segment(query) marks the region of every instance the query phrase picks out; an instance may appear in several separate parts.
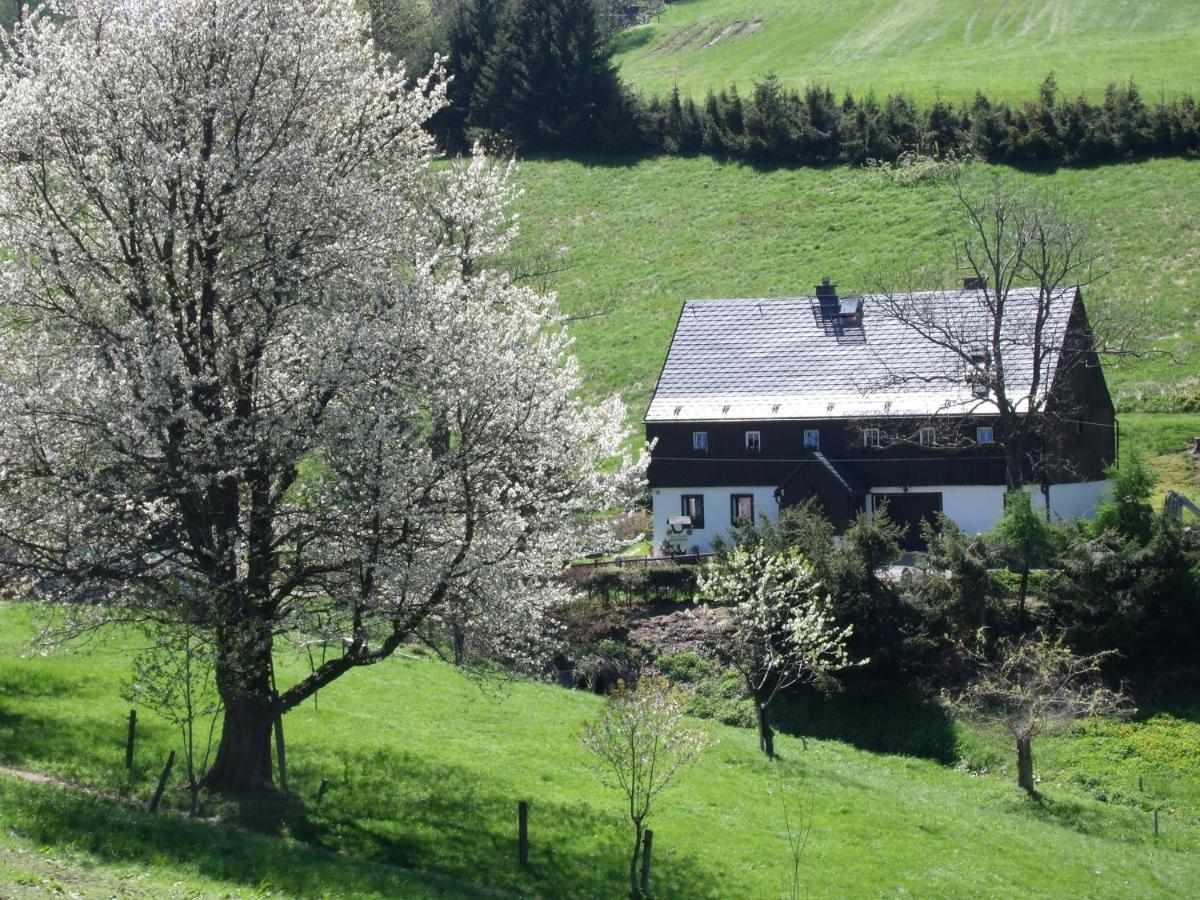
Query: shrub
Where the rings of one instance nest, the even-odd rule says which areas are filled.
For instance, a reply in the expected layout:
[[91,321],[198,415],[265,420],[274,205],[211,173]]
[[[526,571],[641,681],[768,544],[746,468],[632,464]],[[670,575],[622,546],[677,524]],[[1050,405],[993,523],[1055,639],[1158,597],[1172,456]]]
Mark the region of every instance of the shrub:
[[1173,669],[1197,669],[1195,648],[1200,638],[1200,544],[1195,533],[1170,520],[1156,519],[1151,523],[1151,536],[1146,543],[1110,528],[1093,535],[1082,529],[1073,529],[1061,562],[1061,570],[1050,574],[1045,591],[1054,625],[1065,633],[1068,642],[1082,653],[1116,649],[1120,657],[1108,667],[1127,674],[1165,676]]
[[672,683],[681,687],[687,693],[686,708],[688,714],[700,718],[710,718],[725,724],[740,727],[753,727],[757,721],[753,706],[747,698],[741,681],[735,672],[723,668],[715,661],[690,651],[677,654],[660,657],[655,663],[656,669]]
[[691,599],[695,591],[698,567],[671,564],[650,566],[643,571],[643,595],[645,599],[660,602],[668,600],[677,601],[686,601]]

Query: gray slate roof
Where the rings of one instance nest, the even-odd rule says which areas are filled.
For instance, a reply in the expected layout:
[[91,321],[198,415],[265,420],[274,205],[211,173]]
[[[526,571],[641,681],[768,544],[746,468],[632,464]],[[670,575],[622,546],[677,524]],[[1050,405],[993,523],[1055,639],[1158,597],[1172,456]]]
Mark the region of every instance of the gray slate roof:
[[[795,419],[986,414],[997,411],[992,399],[978,397],[968,379],[969,364],[955,352],[887,313],[887,302],[879,295],[865,295],[861,302],[861,322],[821,313],[817,299],[810,297],[685,302],[660,379],[646,416],[646,422]],[[906,317],[938,324],[937,333],[953,335],[955,346],[985,346],[992,319],[982,290],[905,294]],[[1035,366],[1031,333],[1039,304],[1035,288],[1013,288],[1008,295],[1002,340],[1009,398],[1029,397]],[[1051,383],[1078,288],[1058,288],[1051,299],[1042,345],[1040,398]]]

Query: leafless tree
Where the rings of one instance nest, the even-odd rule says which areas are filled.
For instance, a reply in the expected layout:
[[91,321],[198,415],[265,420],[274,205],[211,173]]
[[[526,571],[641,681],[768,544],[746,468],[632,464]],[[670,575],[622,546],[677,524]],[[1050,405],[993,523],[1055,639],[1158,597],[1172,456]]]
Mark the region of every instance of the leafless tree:
[[804,854],[812,834],[815,811],[815,792],[810,792],[793,816],[788,800],[788,793],[784,787],[782,776],[777,772],[779,794],[791,859],[790,877],[787,890],[784,896],[790,900],[800,900],[800,872]]
[[1100,680],[1100,665],[1114,653],[1109,651],[1083,656],[1076,655],[1060,638],[1051,638],[1043,633],[1016,639],[1001,639],[989,650],[985,634],[981,630],[975,643],[965,648],[965,655],[976,668],[976,676],[966,688],[950,699],[952,707],[967,714],[1003,726],[1015,741],[1018,785],[1032,795],[1036,795],[1033,768],[1032,739],[1040,734],[1063,729],[1080,720],[1095,716],[1123,714],[1131,709],[1122,692],[1110,690]]
[[941,359],[940,367],[877,356],[881,375],[863,389],[876,390],[908,388],[946,397],[932,402],[897,428],[894,419],[881,432],[881,441],[963,446],[975,443],[975,434],[962,431],[961,420],[946,417],[949,412],[994,423],[994,445],[1003,453],[1009,489],[1023,485],[1031,471],[1043,471],[1051,459],[1060,468],[1071,463],[1053,447],[1062,426],[1084,413],[1076,372],[1097,367],[1100,354],[1131,352],[1131,329],[1124,323],[1106,321],[1102,336],[1076,299],[1077,289],[1095,282],[1101,253],[1091,221],[1071,210],[1057,194],[993,175],[985,183],[969,174],[960,174],[949,181],[963,225],[953,244],[953,254],[964,288],[919,291],[913,274],[880,280],[890,282],[870,298],[874,314],[890,318],[921,337]]

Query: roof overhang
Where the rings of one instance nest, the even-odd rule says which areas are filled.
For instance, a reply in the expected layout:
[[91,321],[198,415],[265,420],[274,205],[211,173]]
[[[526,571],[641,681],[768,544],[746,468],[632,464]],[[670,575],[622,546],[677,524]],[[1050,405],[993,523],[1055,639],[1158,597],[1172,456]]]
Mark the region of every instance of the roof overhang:
[[[678,422],[743,422],[841,420],[852,419],[903,419],[941,417],[985,417],[998,415],[998,408],[994,401],[969,395],[956,397],[943,394],[916,395],[909,393],[894,397],[883,394],[852,398],[844,394],[828,396],[721,396],[676,398],[657,396],[651,403],[644,420],[646,424]],[[1030,405],[1027,397],[1015,404],[1017,412],[1024,412]]]

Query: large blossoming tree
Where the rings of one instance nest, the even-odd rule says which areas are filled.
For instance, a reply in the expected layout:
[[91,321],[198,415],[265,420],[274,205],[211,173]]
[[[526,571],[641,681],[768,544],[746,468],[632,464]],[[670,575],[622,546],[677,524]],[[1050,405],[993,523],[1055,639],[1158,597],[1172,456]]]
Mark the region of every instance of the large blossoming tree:
[[[438,166],[423,124],[445,101],[433,77],[408,90],[404,73],[379,67],[351,0],[64,0],[19,28],[0,71],[0,202],[0,548],[11,578],[69,610],[69,632],[119,622],[198,625],[207,633],[226,717],[208,786],[248,790],[271,785],[270,734],[273,720],[349,670],[383,660],[420,630],[453,620],[515,657],[537,628],[550,574],[603,537],[594,511],[619,505],[637,475],[635,461],[604,465],[621,454],[624,412],[617,400],[595,408],[579,400],[580,381],[554,301],[513,283],[489,264],[513,239],[508,172],[481,159]],[[335,649],[294,684],[275,683],[274,652],[284,637],[316,635]]]

